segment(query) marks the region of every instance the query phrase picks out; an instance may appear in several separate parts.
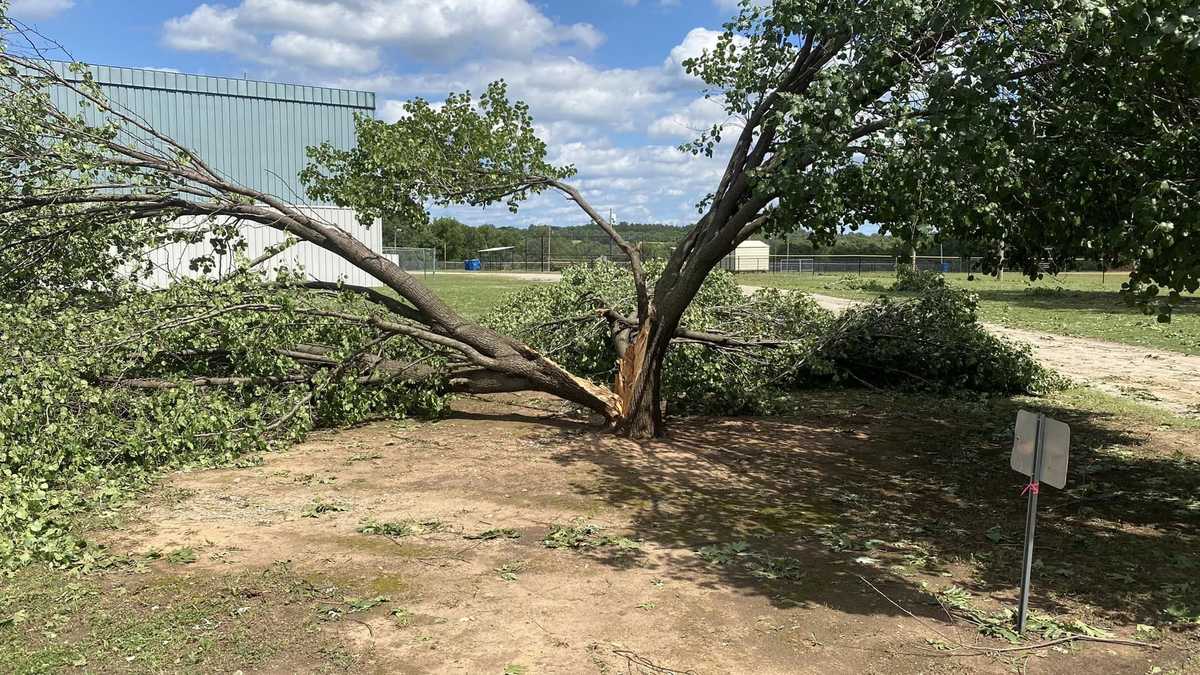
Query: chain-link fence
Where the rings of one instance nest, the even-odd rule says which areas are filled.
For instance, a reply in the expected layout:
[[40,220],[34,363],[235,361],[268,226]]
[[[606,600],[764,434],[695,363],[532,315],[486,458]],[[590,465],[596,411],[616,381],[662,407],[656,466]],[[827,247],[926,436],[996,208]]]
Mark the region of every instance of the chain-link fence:
[[914,260],[910,256],[862,255],[770,255],[754,264],[749,264],[744,267],[763,270],[772,273],[847,274],[895,273],[898,265],[915,265],[917,269],[951,273],[964,273],[979,272],[981,258],[973,258],[941,256],[919,256]]
[[438,270],[437,249],[429,248],[405,247],[389,247],[385,246],[382,251],[383,255],[409,273],[432,274]]
[[[899,265],[913,265],[912,256],[852,255],[808,255],[784,256],[750,253],[742,252],[731,253],[718,267],[738,273],[836,275],[894,274]],[[546,251],[535,249],[531,251],[515,247],[510,251],[499,251],[481,260],[479,269],[483,271],[513,271],[517,273],[555,273],[576,264],[588,264],[604,259],[627,268],[630,262],[618,251],[612,255],[575,256],[563,255],[546,256]],[[951,256],[916,256],[917,269],[935,271],[947,274],[984,274],[983,258]],[[1100,265],[1087,261],[1072,261],[1065,270],[1044,268],[1045,274],[1056,274],[1060,271],[1105,271]],[[451,270],[464,270],[468,261],[438,261],[438,269]]]

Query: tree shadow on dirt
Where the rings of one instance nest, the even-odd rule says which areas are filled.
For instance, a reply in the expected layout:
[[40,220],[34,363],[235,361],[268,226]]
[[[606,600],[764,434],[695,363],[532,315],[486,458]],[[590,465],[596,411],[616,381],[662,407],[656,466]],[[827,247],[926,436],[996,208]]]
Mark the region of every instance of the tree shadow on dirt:
[[[1025,503],[1020,495],[1025,479],[1009,469],[1010,427],[1019,404],[1002,400],[980,403],[856,392],[825,392],[797,405],[808,408],[796,419],[677,419],[666,439],[641,444],[581,429],[560,429],[557,462],[588,462],[599,467],[597,481],[575,486],[578,491],[629,511],[636,535],[647,542],[689,553],[672,557],[670,573],[687,575],[698,583],[766,596],[778,607],[821,605],[854,613],[899,613],[863,583],[860,574],[917,615],[944,616],[920,583],[950,577],[973,592],[1011,604],[1018,586]],[[1042,490],[1033,604],[1043,612],[1065,613],[1081,602],[1111,621],[1160,622],[1170,604],[1197,607],[1197,544],[1200,539],[1200,462],[1155,446],[1148,433],[1121,429],[1112,416],[1042,405],[1038,409],[1073,426],[1069,490]],[[627,566],[630,557],[613,554],[608,562]]]

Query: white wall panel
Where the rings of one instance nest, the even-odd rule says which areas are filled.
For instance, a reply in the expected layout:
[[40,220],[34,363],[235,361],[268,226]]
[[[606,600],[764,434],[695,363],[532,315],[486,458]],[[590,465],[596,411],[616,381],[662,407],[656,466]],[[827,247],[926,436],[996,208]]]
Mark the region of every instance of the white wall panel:
[[[336,255],[307,242],[301,242],[259,267],[270,269],[284,265],[294,268],[302,268],[307,276],[313,280],[377,286],[379,282]],[[209,243],[196,244],[173,244],[153,253],[151,257],[156,269],[145,283],[151,287],[165,287],[176,279],[199,276],[189,268],[192,260],[211,251]],[[367,227],[359,223],[353,210],[334,207],[318,207],[306,206],[299,209],[341,228],[376,252],[382,251],[382,228],[379,222]],[[255,223],[243,222],[241,226],[247,245],[245,256],[253,260],[269,247],[285,241],[288,236],[279,230]],[[222,274],[236,267],[236,261],[230,256],[217,257],[216,274]],[[176,220],[176,227],[191,229],[204,226],[203,218],[187,217]]]

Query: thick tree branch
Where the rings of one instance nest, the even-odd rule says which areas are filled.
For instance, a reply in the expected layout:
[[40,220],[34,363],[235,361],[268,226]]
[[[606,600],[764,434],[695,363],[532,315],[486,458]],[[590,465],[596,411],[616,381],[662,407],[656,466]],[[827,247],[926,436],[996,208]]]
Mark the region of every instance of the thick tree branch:
[[374,288],[362,286],[319,281],[307,281],[301,284],[304,288],[334,292],[344,291],[361,295],[376,304],[383,306],[391,312],[409,320],[428,326],[432,323],[431,319],[404,302]]
[[600,215],[575,187],[557,180],[549,180],[548,184],[566,195],[580,207],[610,238],[626,255],[629,259],[637,296],[638,312],[639,316],[646,317],[651,310],[650,297],[642,260],[638,248],[627,241],[616,231],[614,225]]

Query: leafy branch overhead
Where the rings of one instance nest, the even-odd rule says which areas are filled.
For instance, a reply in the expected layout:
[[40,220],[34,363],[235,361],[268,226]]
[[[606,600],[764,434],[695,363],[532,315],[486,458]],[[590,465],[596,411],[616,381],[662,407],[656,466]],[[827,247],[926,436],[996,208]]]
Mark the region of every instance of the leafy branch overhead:
[[403,119],[393,124],[362,115],[356,119],[357,145],[346,151],[327,143],[307,150],[312,164],[300,174],[311,197],[354,208],[365,223],[388,217],[414,227],[428,222],[427,206],[465,205],[485,206],[502,203],[515,213],[521,200],[548,188],[550,181],[567,179],[575,174],[574,166],[556,167],[545,162],[546,144],[536,136],[527,104],[509,101],[506,85],[497,80],[476,100],[469,92],[449,95],[444,103],[436,106],[421,98],[405,102]]

